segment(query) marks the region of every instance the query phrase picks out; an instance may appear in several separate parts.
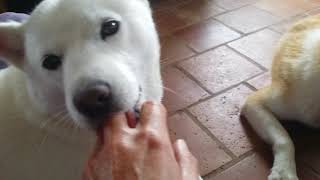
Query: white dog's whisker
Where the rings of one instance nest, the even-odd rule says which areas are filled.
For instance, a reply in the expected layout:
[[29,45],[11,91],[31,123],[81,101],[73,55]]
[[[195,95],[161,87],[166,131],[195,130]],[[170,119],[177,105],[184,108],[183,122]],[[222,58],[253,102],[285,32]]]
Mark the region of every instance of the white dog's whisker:
[[62,115],[66,113],[67,112],[66,109],[63,109],[54,115],[50,117],[45,121],[42,121],[44,122],[40,124],[40,128],[42,129],[46,127],[49,123],[58,118]]
[[60,126],[65,128],[69,122],[68,120],[70,117],[68,113],[65,114],[60,118],[56,124],[56,127],[59,127]]
[[37,146],[36,151],[36,152],[40,152],[40,151],[42,147],[45,143],[49,136],[49,133],[46,133],[42,139],[39,145]]
[[174,90],[173,90],[170,88],[160,85],[153,85],[154,87],[158,87],[163,89],[163,90],[173,94],[180,98],[180,99],[184,99],[182,100],[186,99],[186,98],[182,96],[177,92]]
[[60,117],[55,123],[56,128],[57,127],[62,126],[62,128],[65,122],[67,116],[68,118],[68,113],[67,112],[62,115]]
[[178,95],[178,93],[174,90],[165,86],[162,85],[148,84],[148,86],[157,87],[161,88],[165,90],[174,94]]
[[79,128],[77,124],[76,123],[72,123],[71,137],[72,136],[76,136],[78,132]]

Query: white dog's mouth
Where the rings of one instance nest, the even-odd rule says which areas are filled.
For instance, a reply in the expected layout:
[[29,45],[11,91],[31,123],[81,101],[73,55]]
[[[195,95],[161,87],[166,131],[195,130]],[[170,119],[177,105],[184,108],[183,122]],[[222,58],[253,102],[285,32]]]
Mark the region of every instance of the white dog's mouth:
[[[98,129],[105,124],[105,122],[109,119],[116,113],[122,112],[134,114],[137,120],[140,115],[141,103],[142,105],[143,90],[140,85],[137,92],[136,90],[136,97],[130,104],[130,99],[126,99],[123,97],[118,95],[114,95],[111,88],[106,83],[96,82],[85,87],[77,93],[76,93],[73,101],[75,109],[80,116],[83,122],[83,119],[87,125],[92,129]],[[127,103],[118,103],[125,99]]]
[[141,86],[139,86],[139,93],[138,98],[135,104],[134,108],[134,112],[137,118],[138,117],[139,118],[141,110],[141,100],[143,91]]

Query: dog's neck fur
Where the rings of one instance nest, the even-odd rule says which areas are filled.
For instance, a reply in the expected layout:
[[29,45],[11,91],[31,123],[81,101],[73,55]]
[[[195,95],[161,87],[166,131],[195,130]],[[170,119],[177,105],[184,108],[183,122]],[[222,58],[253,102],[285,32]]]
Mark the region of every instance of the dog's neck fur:
[[[82,131],[75,131],[66,127],[59,127],[59,134],[53,134],[54,130],[47,129],[53,125],[43,126],[41,121],[45,122],[53,115],[42,113],[33,106],[28,96],[25,76],[23,72],[12,66],[4,70],[0,71],[0,86],[2,93],[0,96],[0,106],[2,110],[0,117],[1,124],[0,129],[0,144],[2,144],[0,152],[0,163],[1,171],[0,178],[5,177],[7,172],[9,177],[16,178],[12,176],[14,171],[19,179],[19,173],[25,174],[29,171],[24,167],[27,163],[16,163],[19,162],[28,162],[27,166],[35,165],[35,169],[42,168],[37,166],[47,165],[49,160],[52,165],[59,173],[63,172],[63,167],[59,167],[65,161],[79,171],[82,167],[92,145],[91,133],[86,134]],[[37,177],[41,179],[51,179],[45,176],[53,170],[47,167],[37,175],[31,175],[25,179]],[[74,175],[71,179],[81,178],[79,176],[82,172],[67,173],[65,174]],[[34,122],[35,119],[40,122]],[[65,153],[65,157],[61,156]],[[47,156],[54,156],[54,158]]]
[[[9,119],[0,118],[2,121],[6,121],[10,124],[22,123],[30,125],[37,129],[42,130],[49,133],[52,135],[60,137],[68,141],[70,138],[74,138],[70,142],[81,142],[91,138],[87,137],[92,135],[89,131],[81,130],[81,134],[79,131],[74,137],[70,137],[70,131],[70,127],[65,127],[60,123],[55,121],[61,120],[61,115],[59,116],[56,114],[51,114],[39,111],[34,105],[32,101],[30,100],[26,84],[25,74],[21,71],[13,66],[11,66],[0,73],[0,84],[1,92],[6,92],[0,95],[0,102],[3,102],[2,106],[1,106],[5,113],[0,115],[4,117],[13,117]],[[55,132],[59,132],[59,134],[55,134]],[[69,121],[71,124],[72,122],[70,119]],[[56,128],[60,131],[55,130]]]

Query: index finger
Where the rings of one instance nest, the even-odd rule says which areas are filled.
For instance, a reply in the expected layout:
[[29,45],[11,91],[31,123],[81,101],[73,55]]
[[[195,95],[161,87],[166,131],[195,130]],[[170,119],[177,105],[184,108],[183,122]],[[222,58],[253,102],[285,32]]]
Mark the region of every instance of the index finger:
[[113,114],[111,118],[106,121],[108,121],[105,126],[104,129],[104,133],[108,133],[113,132],[111,133],[115,134],[121,130],[129,128],[127,121],[127,117],[126,117],[125,113],[119,113],[117,114]]
[[161,104],[156,103],[152,102],[147,102],[143,104],[141,113],[139,125],[146,128],[158,129],[167,130],[167,112],[164,106]]

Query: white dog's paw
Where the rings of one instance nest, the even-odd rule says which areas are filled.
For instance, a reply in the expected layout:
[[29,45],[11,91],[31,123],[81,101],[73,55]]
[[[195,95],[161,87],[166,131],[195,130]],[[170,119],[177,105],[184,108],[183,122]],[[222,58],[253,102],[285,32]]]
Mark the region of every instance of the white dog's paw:
[[276,167],[272,168],[272,172],[271,173],[268,177],[268,180],[299,180],[295,172],[291,172],[287,169],[283,168],[279,168]]

